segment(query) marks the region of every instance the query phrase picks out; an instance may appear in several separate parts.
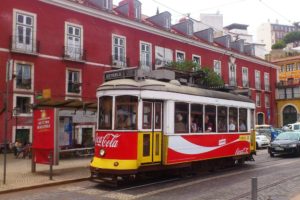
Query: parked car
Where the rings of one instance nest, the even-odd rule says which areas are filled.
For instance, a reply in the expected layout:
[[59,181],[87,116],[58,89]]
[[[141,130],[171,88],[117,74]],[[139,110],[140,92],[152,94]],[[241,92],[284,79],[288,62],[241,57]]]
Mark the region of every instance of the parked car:
[[289,130],[300,130],[300,122],[296,122],[296,123],[286,125]]
[[264,135],[257,133],[256,134],[256,147],[257,149],[265,147],[268,147],[270,143],[270,140]]
[[277,136],[275,140],[272,142],[270,144],[268,148],[268,152],[272,158],[276,154],[282,155],[284,154],[288,154],[299,155],[300,153],[300,131],[286,131],[288,132],[283,132]]
[[271,141],[272,141],[276,138],[279,133],[280,132],[278,132],[274,129],[272,125],[264,124],[262,125],[257,125],[256,124],[255,129],[259,134],[264,135]]

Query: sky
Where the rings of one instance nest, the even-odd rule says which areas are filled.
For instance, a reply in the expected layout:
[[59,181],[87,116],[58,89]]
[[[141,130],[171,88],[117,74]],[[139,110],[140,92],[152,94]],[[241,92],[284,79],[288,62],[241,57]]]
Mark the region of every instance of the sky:
[[[139,0],[142,4],[142,13],[149,16],[155,15],[158,7],[160,12],[169,11],[172,15],[172,23],[175,23],[186,14],[189,13],[192,18],[198,20],[200,19],[200,14],[214,14],[218,12],[223,15],[223,25],[226,26],[233,23],[248,24],[248,33],[252,34],[255,37],[258,26],[263,23],[267,23],[268,19],[272,23],[276,23],[276,19],[280,25],[281,24],[292,25],[293,22],[300,22],[300,11],[299,13],[300,4],[300,0]],[[121,0],[113,0],[114,4],[118,4]]]

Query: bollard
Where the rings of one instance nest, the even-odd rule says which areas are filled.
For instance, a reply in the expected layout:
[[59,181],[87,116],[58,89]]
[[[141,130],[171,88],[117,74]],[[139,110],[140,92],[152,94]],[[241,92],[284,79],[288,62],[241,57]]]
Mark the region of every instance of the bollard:
[[257,185],[258,187],[257,182],[257,177],[252,177],[251,180],[251,200],[257,200],[257,188],[258,190]]
[[51,152],[50,152],[48,157],[49,159],[50,168],[49,175],[49,180],[53,180],[53,157]]

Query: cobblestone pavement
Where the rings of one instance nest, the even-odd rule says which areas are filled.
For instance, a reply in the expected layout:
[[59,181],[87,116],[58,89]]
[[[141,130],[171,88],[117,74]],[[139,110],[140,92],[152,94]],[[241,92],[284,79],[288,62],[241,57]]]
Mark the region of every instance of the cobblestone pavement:
[[31,173],[31,159],[24,159],[20,158],[16,159],[12,153],[7,154],[6,177],[6,184],[3,183],[4,177],[4,158],[3,154],[0,154],[0,193],[27,188],[31,188],[38,187],[45,185],[58,184],[58,183],[75,181],[76,180],[87,179],[90,175],[89,169],[90,157],[78,158],[71,158],[60,160],[58,166],[53,166],[53,178],[54,179],[50,180],[49,171],[50,168],[49,165],[36,164],[36,173]]

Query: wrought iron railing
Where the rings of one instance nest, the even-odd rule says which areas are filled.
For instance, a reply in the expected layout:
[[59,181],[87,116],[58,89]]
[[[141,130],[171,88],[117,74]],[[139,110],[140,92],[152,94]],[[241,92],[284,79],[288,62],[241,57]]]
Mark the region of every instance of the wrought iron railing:
[[118,54],[113,54],[112,56],[111,54],[111,59],[112,63],[110,64],[114,67],[119,68],[125,68],[129,66],[129,58],[126,57]]
[[63,58],[65,59],[78,61],[82,61],[86,60],[86,50],[83,49],[77,46],[71,45],[67,45],[69,46],[64,46],[63,49],[64,49]]
[[20,35],[14,35],[10,36],[10,48],[12,51],[16,51],[26,53],[34,54],[39,53],[40,43],[40,42],[36,40],[31,37],[28,37]]
[[17,77],[16,80],[16,88],[21,89],[27,89],[27,90],[32,88],[31,84],[32,82],[32,80],[30,79],[25,79]]

